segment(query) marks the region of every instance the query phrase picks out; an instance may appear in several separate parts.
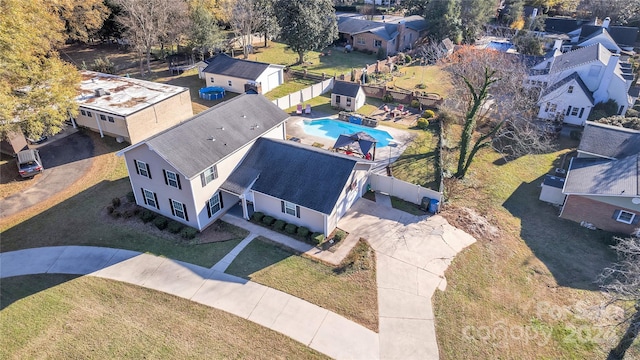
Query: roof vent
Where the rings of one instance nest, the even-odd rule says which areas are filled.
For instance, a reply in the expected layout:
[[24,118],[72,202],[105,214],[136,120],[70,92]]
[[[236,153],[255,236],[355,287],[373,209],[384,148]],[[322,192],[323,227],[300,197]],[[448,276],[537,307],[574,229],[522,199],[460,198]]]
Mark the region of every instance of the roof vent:
[[95,90],[95,96],[97,97],[99,97],[110,94],[102,88],[98,88],[96,89]]

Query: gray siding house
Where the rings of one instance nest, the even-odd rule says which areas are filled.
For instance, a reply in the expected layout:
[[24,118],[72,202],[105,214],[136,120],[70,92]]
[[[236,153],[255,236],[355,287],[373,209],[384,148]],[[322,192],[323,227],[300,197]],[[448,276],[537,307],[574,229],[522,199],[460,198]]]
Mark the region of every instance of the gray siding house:
[[289,116],[260,94],[244,94],[220,104],[174,127],[120,151],[118,155],[124,156],[134,194],[138,205],[200,230],[205,229],[237,203],[241,204],[244,218],[248,219],[251,210],[260,211],[284,220],[328,235],[336,226],[339,218],[361,195],[372,164],[366,160],[347,157],[286,141],[285,121]]

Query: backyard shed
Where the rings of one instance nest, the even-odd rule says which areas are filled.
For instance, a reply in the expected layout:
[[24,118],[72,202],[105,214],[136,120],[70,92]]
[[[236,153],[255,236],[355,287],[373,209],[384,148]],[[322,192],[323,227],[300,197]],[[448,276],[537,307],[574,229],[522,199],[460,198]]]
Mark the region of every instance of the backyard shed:
[[344,81],[335,81],[332,91],[331,100],[331,106],[349,111],[355,111],[364,105],[366,98],[364,91],[360,85],[356,83]]
[[547,202],[556,205],[560,205],[564,204],[565,196],[562,192],[564,186],[565,180],[564,178],[554,176],[550,175],[546,175],[541,186],[541,192],[539,198],[539,200]]

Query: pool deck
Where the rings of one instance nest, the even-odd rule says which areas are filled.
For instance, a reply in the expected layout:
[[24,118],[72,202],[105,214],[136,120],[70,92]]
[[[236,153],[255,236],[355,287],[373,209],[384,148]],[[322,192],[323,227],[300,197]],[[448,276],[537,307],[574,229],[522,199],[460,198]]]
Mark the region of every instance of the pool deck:
[[[411,142],[412,142],[416,135],[410,132],[381,125],[374,129],[387,131],[393,137],[393,141],[398,146],[389,146],[376,149],[376,157],[373,172],[386,174],[386,167],[390,162],[392,163],[397,160]],[[314,136],[306,134],[303,129],[303,120],[316,120],[329,118],[338,121],[336,116],[326,116],[314,118],[296,116],[292,116],[287,120],[286,127],[286,132],[288,137],[296,137],[300,139],[302,144],[311,145],[318,143],[323,144],[323,149],[329,150],[333,145],[335,141],[327,138]]]

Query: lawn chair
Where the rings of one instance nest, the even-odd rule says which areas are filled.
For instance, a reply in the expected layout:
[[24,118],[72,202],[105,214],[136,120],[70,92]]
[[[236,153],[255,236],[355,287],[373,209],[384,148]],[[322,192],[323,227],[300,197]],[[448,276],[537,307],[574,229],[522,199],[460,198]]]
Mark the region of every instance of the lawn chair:
[[305,110],[305,114],[311,114],[311,106],[310,104],[306,104]]
[[299,104],[297,105],[296,114],[301,115],[303,112],[303,105],[301,104]]
[[396,109],[398,112],[403,113],[404,111],[404,106],[405,105],[401,104],[397,106]]
[[384,105],[383,109],[385,113],[391,112],[390,111],[390,110],[388,106],[386,105]]

